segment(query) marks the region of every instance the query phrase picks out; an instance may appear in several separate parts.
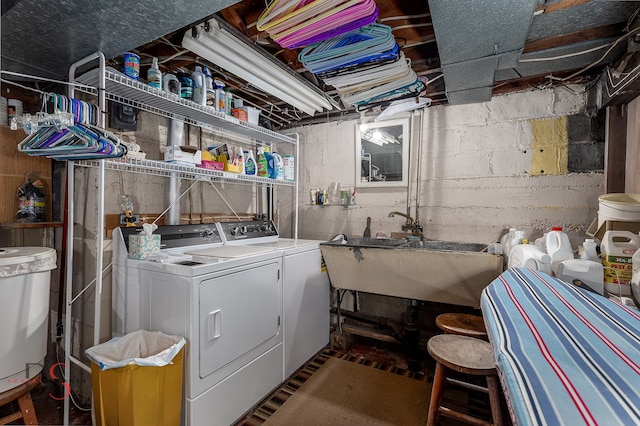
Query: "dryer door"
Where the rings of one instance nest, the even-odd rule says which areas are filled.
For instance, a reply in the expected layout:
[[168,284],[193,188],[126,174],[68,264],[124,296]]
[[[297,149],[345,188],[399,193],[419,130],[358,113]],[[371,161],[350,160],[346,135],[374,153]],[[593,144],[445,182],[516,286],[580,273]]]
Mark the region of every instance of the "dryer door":
[[222,379],[265,352],[282,341],[281,324],[282,302],[282,289],[279,275],[280,265],[279,260],[265,264],[249,266],[245,269],[236,269],[227,274],[218,276],[201,282],[199,290],[200,366],[200,377],[204,378],[216,372],[220,373]]

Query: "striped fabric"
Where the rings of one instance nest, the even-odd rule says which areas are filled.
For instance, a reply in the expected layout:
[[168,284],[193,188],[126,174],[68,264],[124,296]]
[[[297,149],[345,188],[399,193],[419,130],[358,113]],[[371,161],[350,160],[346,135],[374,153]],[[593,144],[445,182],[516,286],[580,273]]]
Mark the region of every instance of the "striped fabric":
[[482,292],[481,305],[498,370],[514,423],[520,425],[640,425],[640,312],[556,279],[538,271],[522,268],[511,268],[499,276]]

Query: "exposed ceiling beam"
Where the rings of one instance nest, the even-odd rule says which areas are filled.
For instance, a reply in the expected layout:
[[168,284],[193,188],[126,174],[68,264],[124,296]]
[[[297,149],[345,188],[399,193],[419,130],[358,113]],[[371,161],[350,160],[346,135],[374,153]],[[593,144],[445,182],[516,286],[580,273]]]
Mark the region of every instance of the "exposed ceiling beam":
[[587,3],[593,0],[564,0],[559,2],[547,5],[546,4],[539,6],[536,10],[536,12],[552,13],[553,12],[577,6]]
[[589,40],[621,35],[624,29],[624,25],[620,23],[621,24],[614,24],[593,28],[583,30],[558,36],[541,39],[525,43],[524,53],[539,51]]

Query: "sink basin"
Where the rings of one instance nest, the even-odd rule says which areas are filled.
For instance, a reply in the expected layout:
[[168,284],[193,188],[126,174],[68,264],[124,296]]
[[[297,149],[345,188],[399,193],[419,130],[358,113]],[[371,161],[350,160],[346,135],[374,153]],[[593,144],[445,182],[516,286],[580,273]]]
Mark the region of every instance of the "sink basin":
[[421,241],[409,241],[398,247],[403,248],[411,248],[433,250],[467,252],[481,252],[487,250],[487,245],[479,243],[469,243],[445,241],[429,240],[425,240]]
[[429,240],[423,241],[408,241],[404,239],[379,239],[351,238],[345,243],[334,241],[320,245],[332,286],[338,289],[347,289],[404,298],[479,307],[482,290],[502,272],[502,256],[487,253],[487,244]]
[[407,243],[407,239],[386,239],[366,238],[350,237],[346,242],[340,241],[333,241],[322,244],[337,245],[342,245],[352,247],[364,247],[387,248],[392,248],[401,246]]

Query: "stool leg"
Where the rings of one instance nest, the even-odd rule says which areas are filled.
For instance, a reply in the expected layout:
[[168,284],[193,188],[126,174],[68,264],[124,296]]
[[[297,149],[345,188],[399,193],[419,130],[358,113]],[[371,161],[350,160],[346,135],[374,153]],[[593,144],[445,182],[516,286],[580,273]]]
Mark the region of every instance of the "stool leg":
[[24,425],[38,425],[38,423],[31,397],[30,392],[26,392],[26,393],[19,397],[17,401],[22,414]]
[[427,422],[427,426],[435,426],[438,420],[439,408],[441,404],[444,388],[446,367],[438,362],[435,369],[434,378],[429,405]]
[[502,416],[500,404],[499,389],[496,376],[487,376],[487,387],[488,387],[490,403],[493,421],[493,424],[497,426],[502,426]]

